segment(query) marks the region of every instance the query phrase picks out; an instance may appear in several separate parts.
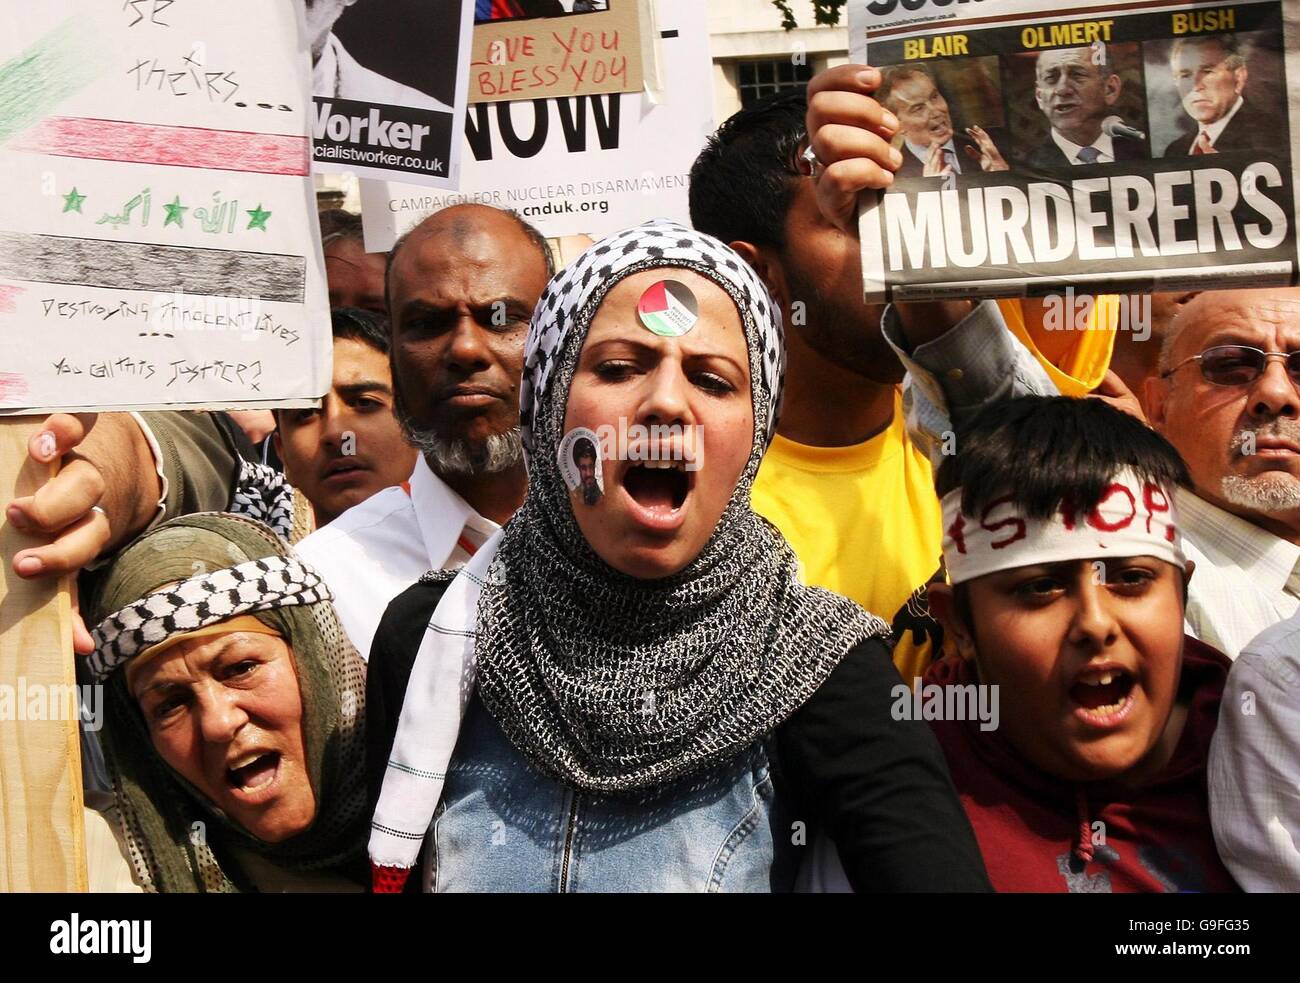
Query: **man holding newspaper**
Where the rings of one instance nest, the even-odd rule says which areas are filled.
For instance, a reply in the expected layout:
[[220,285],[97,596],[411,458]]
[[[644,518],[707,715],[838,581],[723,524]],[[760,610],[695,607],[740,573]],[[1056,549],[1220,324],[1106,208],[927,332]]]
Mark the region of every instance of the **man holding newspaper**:
[[[1055,283],[1123,283],[1148,256],[1147,276],[1191,292],[1168,328],[1156,375],[1145,380],[1152,427],[1173,445],[1189,469],[1169,503],[1176,502],[1184,568],[1184,604],[1171,602],[1168,615],[1184,621],[1189,640],[1179,659],[1184,674],[1200,672],[1191,637],[1241,661],[1231,674],[1220,673],[1204,722],[1216,736],[1185,762],[1205,777],[1218,854],[1239,884],[1255,891],[1300,888],[1300,853],[1293,836],[1276,835],[1300,824],[1292,793],[1300,784],[1300,694],[1296,690],[1295,642],[1300,630],[1300,411],[1300,291],[1290,284],[1295,274],[1286,116],[1258,121],[1247,93],[1246,43],[1263,52],[1259,103],[1282,89],[1280,4],[1240,4],[1210,13],[1161,15],[1168,24],[1159,35],[1154,14],[1141,24],[1104,21],[1107,39],[1144,47],[1147,92],[1136,118],[1115,111],[1125,84],[1104,40],[1085,47],[1066,44],[1097,23],[1004,29],[1000,38],[1026,50],[1003,57],[1008,79],[1034,60],[1036,105],[1052,125],[1050,135],[1026,160],[1032,170],[1108,163],[1132,173],[1131,179],[1052,178],[1068,209],[1057,218],[1094,227],[1089,243],[1111,252],[1059,258],[1054,270],[1012,254],[996,284],[966,270],[938,279],[929,275],[945,261],[925,225],[925,209],[935,206],[951,253],[953,228],[978,239],[1007,214],[968,208],[954,215],[955,198],[925,203],[925,193],[894,183],[902,172],[889,148],[900,120],[875,98],[887,70],[851,64],[825,72],[810,83],[808,127],[820,205],[848,233],[862,233],[867,294],[873,288],[873,237],[920,233],[910,268],[886,267],[878,284],[895,299],[1020,290],[1050,291]],[[985,621],[972,586],[933,588],[931,605],[983,682],[1006,680],[1010,664],[995,666],[989,644],[1008,645]],[[1008,398],[1052,391],[1019,354],[1010,385],[987,393],[973,425],[970,386],[962,386],[961,417],[951,405],[957,456],[969,453],[962,436],[969,431],[982,452]],[[1279,263],[1226,263],[1253,245],[1242,243],[1244,191],[1258,191],[1263,161],[1275,161],[1280,208],[1271,217]],[[1005,833],[1006,816],[1037,809],[1006,798],[996,826],[978,811],[993,793],[964,784],[950,740],[939,734],[984,854],[1029,848]],[[1161,232],[1134,249],[1123,197],[1149,181],[1157,188],[1148,213],[1165,229],[1185,220],[1190,236],[1183,247]],[[1079,621],[1058,653],[1046,639],[1018,650],[1024,672],[1033,660],[1074,665],[1069,649],[1095,627]],[[912,397],[922,404],[947,397],[948,382],[910,364]],[[1115,657],[1133,637],[1117,619],[1083,663]],[[898,42],[901,28],[872,35],[885,63],[928,49]],[[1182,157],[1189,186],[1150,157],[1148,124],[1165,158]],[[1194,720],[1178,697],[1168,719],[1188,749]],[[910,230],[877,204],[905,196],[913,208]],[[945,559],[962,552],[969,529],[956,522],[945,534]],[[1085,848],[1066,865],[1081,874],[1109,861]],[[1149,775],[1135,784],[1137,804],[1165,780]],[[991,533],[1011,527],[990,521],[990,505],[975,522]],[[971,363],[995,336],[968,340]],[[1213,33],[1221,25],[1251,32],[1244,40]],[[1067,578],[1050,589],[1053,597],[1075,596]],[[1099,562],[1105,582],[1119,555],[1113,551]],[[1246,156],[1267,139],[1282,153]],[[1045,560],[1031,575],[1061,579]],[[1194,129],[1168,111],[1173,96]],[[971,36],[959,49],[982,54]],[[1141,25],[1155,35],[1141,40],[1132,33]],[[1154,832],[1167,842],[1173,828]]]

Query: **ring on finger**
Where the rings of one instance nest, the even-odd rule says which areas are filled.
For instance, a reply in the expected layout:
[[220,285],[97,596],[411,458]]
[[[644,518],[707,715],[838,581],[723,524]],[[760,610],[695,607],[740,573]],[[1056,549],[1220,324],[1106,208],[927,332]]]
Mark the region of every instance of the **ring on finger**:
[[826,170],[826,166],[817,156],[811,144],[810,144],[800,156],[801,162],[807,166],[807,174],[815,179]]

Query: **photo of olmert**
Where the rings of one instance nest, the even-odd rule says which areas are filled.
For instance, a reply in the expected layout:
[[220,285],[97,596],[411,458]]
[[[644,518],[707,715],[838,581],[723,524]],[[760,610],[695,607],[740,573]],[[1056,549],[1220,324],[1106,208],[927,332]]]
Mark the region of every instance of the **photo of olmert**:
[[1034,170],[1142,159],[1150,157],[1145,133],[1138,127],[1130,124],[1119,108],[1126,86],[1112,57],[1120,46],[1114,45],[1103,48],[1069,48],[1046,50],[1037,56],[1034,68],[1034,101],[1050,126],[1050,133],[1024,157],[1027,166]]

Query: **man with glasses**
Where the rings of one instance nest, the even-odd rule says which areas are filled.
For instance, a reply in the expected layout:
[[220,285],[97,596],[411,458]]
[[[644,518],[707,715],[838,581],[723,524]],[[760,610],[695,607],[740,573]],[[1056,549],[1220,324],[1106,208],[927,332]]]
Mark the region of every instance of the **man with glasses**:
[[1190,300],[1172,322],[1161,353],[1160,376],[1147,381],[1146,401],[1152,425],[1174,444],[1188,464],[1196,494],[1182,493],[1178,499],[1187,555],[1198,565],[1190,587],[1186,619],[1197,636],[1234,658],[1257,634],[1300,610],[1300,367],[1300,288],[1205,292]]
[[1237,658],[1223,693],[1207,776],[1214,836],[1223,861],[1244,891],[1300,891],[1300,636],[1300,393],[1300,289],[1237,291],[1199,295],[1176,318],[1162,356],[1162,377],[1148,382],[1153,419],[1187,459],[1198,494],[1179,496],[1187,556],[1197,562],[1187,614],[1198,634]]
[[[1168,325],[1157,378],[1146,382],[1146,411],[1152,423],[1186,458],[1194,485],[1179,496],[1185,551],[1198,567],[1189,584],[1187,619],[1193,634],[1233,658],[1261,632],[1300,611],[1300,391],[1300,326],[1300,288],[1204,292],[1188,299]],[[856,198],[861,189],[881,187],[891,129],[871,95],[879,85],[878,73],[843,65],[820,74],[809,86],[808,132],[821,169],[815,177],[818,203],[827,219],[851,237],[856,231]],[[1022,345],[997,326],[973,324],[929,336],[928,345],[944,342],[946,372],[906,359],[912,378],[910,428],[938,436],[936,421],[950,420],[960,445],[962,424],[990,402],[1027,394],[1054,394],[1061,386],[1056,375],[1049,376]],[[999,349],[998,374],[978,371],[991,349]],[[1123,394],[1108,385],[1096,391],[1116,403]]]

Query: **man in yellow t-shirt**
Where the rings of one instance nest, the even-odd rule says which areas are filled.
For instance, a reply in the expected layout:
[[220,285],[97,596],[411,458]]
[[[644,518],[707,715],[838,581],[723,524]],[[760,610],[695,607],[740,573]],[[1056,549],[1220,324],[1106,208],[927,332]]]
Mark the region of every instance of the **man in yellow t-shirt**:
[[[884,308],[863,303],[859,242],[821,213],[809,166],[804,161],[806,100],[800,95],[786,95],[746,108],[723,124],[696,161],[691,174],[690,201],[694,226],[727,242],[758,271],[780,305],[785,321],[788,359],[784,402],[778,435],[765,458],[753,491],[753,508],[775,524],[797,553],[806,582],[843,593],[895,626],[895,664],[906,681],[919,676],[932,657],[934,636],[928,612],[908,599],[940,569],[941,518],[927,453],[908,436],[900,393],[905,366],[880,329]],[[1037,355],[1061,390],[1080,395],[1100,382],[1110,356],[1111,330],[1072,332],[1070,338],[1050,336],[1052,359],[1040,354],[1034,340],[1042,321],[1015,301],[998,304],[1006,329]],[[986,330],[968,318],[989,319],[992,306],[965,303],[899,306],[891,316],[902,322],[924,322],[926,339],[962,323]],[[901,331],[894,342],[906,346]]]
[[[819,447],[795,441],[778,433],[766,455],[753,490],[753,508],[775,524],[798,554],[803,581],[842,593],[890,621],[916,589],[938,571],[941,548],[941,512],[934,488],[931,466],[924,452],[907,437],[901,401],[896,400],[886,429],[864,441],[846,446]],[[907,631],[898,623],[894,662],[907,680],[919,675],[930,654],[929,640],[921,629]]]

